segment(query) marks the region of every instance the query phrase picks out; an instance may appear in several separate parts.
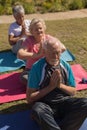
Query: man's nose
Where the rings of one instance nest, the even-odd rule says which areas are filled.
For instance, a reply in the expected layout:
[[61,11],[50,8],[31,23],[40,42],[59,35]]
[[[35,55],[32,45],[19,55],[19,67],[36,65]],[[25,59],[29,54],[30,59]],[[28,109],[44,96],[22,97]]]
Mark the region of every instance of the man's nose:
[[54,57],[57,58],[58,58],[58,54],[55,54]]

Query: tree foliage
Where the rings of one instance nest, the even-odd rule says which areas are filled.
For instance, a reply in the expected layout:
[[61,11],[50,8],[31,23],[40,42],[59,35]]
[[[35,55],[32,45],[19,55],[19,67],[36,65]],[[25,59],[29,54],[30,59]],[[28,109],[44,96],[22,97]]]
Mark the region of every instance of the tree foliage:
[[12,14],[12,7],[15,3],[19,3],[23,5],[25,9],[25,13],[27,14],[31,13],[35,13],[39,12],[40,13],[51,12],[55,12],[69,10],[73,10],[78,9],[87,8],[87,0],[0,0],[0,15],[4,15],[2,14],[7,15]]

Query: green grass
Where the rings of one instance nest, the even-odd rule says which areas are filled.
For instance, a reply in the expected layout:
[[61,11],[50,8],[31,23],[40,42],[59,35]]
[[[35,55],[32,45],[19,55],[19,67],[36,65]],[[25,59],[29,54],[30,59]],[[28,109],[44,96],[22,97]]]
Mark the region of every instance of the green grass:
[[[60,39],[62,43],[64,43],[67,48],[75,55],[76,59],[73,63],[69,63],[72,64],[81,64],[84,69],[87,70],[87,18],[82,18],[80,19],[76,19],[64,20],[50,21],[46,21],[47,29],[47,33],[52,35]],[[29,107],[26,102],[26,100],[19,100],[21,101],[16,101],[8,103],[2,104],[0,106],[0,113],[4,113],[18,111],[26,109],[29,109]],[[8,42],[8,28],[9,24],[0,24],[0,51],[2,51],[10,49],[10,46]],[[78,92],[76,96],[82,97],[86,97],[87,95],[87,90],[83,90],[83,91]]]
[[86,59],[87,53],[87,27],[86,29],[87,23],[87,18],[82,18],[84,19],[72,19],[68,20],[52,21],[47,22],[48,30],[48,32],[51,32],[49,33],[59,38],[66,46],[76,57],[76,59],[75,63],[80,63],[87,71],[87,63]]

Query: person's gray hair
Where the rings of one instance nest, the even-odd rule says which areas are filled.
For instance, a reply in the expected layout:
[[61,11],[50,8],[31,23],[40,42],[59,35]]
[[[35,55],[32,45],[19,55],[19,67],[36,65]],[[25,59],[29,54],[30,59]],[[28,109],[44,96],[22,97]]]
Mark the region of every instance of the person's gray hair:
[[44,28],[45,31],[46,29],[46,25],[43,19],[34,18],[34,20],[33,18],[30,24],[29,29],[29,30],[32,35],[32,31],[33,29],[35,24],[40,23],[38,22],[42,23],[42,24]]
[[14,7],[13,5],[12,11],[14,16],[18,16],[17,15],[22,13],[25,14],[25,13],[24,9],[22,5],[15,5]]
[[58,48],[61,53],[61,47],[59,43],[58,43],[58,39],[54,37],[51,38],[46,40],[45,40],[43,44],[43,49],[46,50],[51,49],[48,47],[54,47],[56,43],[57,46],[58,45]]

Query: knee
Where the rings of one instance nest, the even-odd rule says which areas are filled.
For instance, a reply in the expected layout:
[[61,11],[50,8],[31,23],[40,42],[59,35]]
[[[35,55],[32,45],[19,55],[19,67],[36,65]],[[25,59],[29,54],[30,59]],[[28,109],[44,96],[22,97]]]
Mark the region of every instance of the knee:
[[52,110],[49,105],[46,104],[41,102],[36,102],[38,103],[35,103],[32,109],[33,114],[37,116],[42,117],[46,115],[44,114],[52,114],[53,113]]
[[87,98],[82,98],[82,100],[81,101],[83,106],[87,108]]
[[87,113],[87,98],[81,98],[80,103],[80,107],[83,112]]
[[44,107],[45,109],[45,104],[44,104],[40,102],[36,102],[32,108],[32,110],[35,114],[36,113],[40,115],[40,114],[43,115],[41,114],[45,112],[45,111]]
[[25,85],[27,85],[28,78],[28,74],[24,72],[22,72],[20,76],[20,82]]
[[42,118],[45,112],[44,107],[43,108],[44,104],[40,102],[38,102],[34,104],[32,108],[32,118],[38,122],[39,123],[41,123]]

